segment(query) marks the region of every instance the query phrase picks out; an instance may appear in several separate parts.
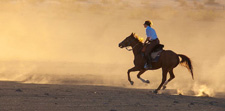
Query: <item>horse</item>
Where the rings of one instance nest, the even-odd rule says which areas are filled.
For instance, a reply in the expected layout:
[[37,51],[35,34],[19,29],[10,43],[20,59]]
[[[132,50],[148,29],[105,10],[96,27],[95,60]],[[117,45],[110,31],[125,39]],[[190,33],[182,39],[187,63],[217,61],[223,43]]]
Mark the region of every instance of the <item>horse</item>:
[[[191,74],[193,80],[194,80],[192,63],[191,62],[190,58],[185,55],[181,54],[177,54],[171,50],[163,50],[161,53],[159,58],[157,62],[152,62],[152,68],[147,70],[156,70],[162,68],[162,79],[161,84],[158,86],[159,87],[152,92],[157,94],[160,89],[162,88],[163,90],[166,89],[166,85],[172,80],[176,77],[175,76],[173,70],[179,64],[186,67]],[[128,78],[128,80],[132,86],[135,83],[131,80],[130,76],[130,72],[137,71],[139,71],[138,75],[137,73],[137,78],[141,80],[142,82],[146,83],[150,83],[149,80],[146,80],[142,78],[141,77],[142,74],[147,71],[144,67],[144,66],[146,62],[145,56],[144,58],[141,50],[142,50],[144,44],[142,42],[139,38],[135,33],[131,33],[131,35],[125,38],[119,45],[120,48],[129,47],[129,46],[133,48],[129,50],[133,50],[134,58],[133,64],[134,62],[134,67],[130,68],[127,72]],[[168,71],[170,75],[170,77],[167,81],[167,75]],[[180,56],[181,60],[179,58]],[[128,50],[130,49],[126,49]]]

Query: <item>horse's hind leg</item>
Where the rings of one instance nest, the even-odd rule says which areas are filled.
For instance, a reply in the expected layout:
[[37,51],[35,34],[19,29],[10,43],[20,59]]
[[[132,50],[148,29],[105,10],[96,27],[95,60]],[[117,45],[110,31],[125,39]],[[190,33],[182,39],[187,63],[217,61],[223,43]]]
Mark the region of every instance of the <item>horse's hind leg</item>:
[[158,88],[155,90],[154,89],[154,93],[156,93],[156,95],[161,88],[165,82],[167,78],[167,76],[168,70],[164,69],[162,71],[162,81]]
[[162,89],[164,89],[162,90],[166,89],[166,85],[173,79],[175,78],[175,76],[173,72],[173,69],[169,71],[170,77],[164,84]]
[[150,83],[150,81],[148,80],[146,80],[140,77],[146,70],[142,70],[138,73],[137,78],[140,79],[142,82],[146,83]]

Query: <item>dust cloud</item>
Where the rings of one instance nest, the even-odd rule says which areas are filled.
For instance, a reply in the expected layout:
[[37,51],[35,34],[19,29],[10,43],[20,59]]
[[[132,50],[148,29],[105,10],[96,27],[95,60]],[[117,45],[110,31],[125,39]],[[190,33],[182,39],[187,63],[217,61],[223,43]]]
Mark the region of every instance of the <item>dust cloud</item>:
[[[118,47],[118,43],[131,33],[134,32],[140,36],[145,38],[145,30],[142,24],[146,20],[151,19],[161,43],[165,45],[165,49],[172,50],[180,54],[184,54],[191,58],[193,63],[195,80],[192,80],[191,76],[185,68],[178,66],[174,71],[176,78],[166,87],[169,89],[179,89],[182,94],[191,90],[198,95],[199,89],[210,90],[204,92],[213,97],[215,92],[225,92],[224,80],[225,76],[224,64],[225,58],[224,46],[225,28],[225,2],[222,0],[169,0],[166,2],[162,0],[157,1],[151,0],[134,0],[132,1],[124,0],[33,0],[5,0],[0,2],[0,62],[0,80],[19,81],[27,83],[60,84],[96,84],[129,87],[126,71],[133,66],[133,57],[132,53]],[[147,71],[142,77],[150,80],[151,84],[148,85],[143,83],[136,78],[136,73],[132,73],[131,76],[135,83],[133,87],[140,88],[157,88],[161,81],[161,70],[155,71]]]

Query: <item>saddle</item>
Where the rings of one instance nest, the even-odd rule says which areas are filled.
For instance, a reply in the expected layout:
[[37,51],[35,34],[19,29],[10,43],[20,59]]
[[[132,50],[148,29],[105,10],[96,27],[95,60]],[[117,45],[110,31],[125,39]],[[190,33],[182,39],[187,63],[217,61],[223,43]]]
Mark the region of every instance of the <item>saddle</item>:
[[163,44],[159,44],[154,47],[152,52],[156,52],[162,50],[163,50],[164,46]]
[[156,45],[153,49],[153,50],[150,54],[151,59],[152,57],[152,62],[157,62],[159,58],[162,51],[163,51],[164,45],[163,44],[160,44]]

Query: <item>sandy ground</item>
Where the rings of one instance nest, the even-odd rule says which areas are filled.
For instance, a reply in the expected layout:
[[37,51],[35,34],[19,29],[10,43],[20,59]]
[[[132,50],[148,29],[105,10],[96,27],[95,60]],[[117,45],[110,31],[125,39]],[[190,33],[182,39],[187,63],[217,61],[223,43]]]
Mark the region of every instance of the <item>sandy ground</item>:
[[63,85],[41,84],[25,84],[16,82],[2,81],[0,84],[0,111],[176,111],[184,111],[188,110],[193,111],[225,111],[225,99],[221,98],[202,97],[184,96],[180,95],[160,94],[155,94],[151,93],[152,90],[141,89],[121,88],[117,87],[86,85]]

